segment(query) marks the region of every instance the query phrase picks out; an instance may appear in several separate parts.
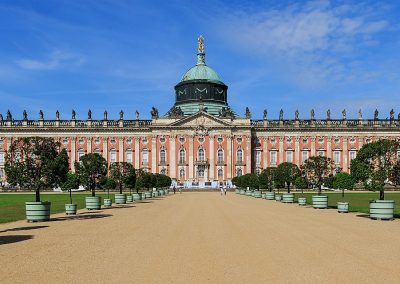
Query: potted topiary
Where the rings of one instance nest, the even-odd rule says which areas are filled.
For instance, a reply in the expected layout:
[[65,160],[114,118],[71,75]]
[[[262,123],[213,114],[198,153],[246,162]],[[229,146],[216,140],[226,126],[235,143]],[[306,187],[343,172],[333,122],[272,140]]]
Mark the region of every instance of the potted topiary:
[[294,182],[295,178],[299,176],[300,172],[299,168],[295,164],[287,162],[283,162],[285,163],[280,163],[275,172],[275,177],[279,182],[281,184],[286,185],[287,191],[287,193],[283,194],[282,197],[282,202],[287,203],[293,203],[294,201],[294,197],[293,193],[290,192],[290,187],[293,182]]
[[66,179],[60,186],[62,190],[67,190],[69,193],[69,198],[70,202],[69,204],[65,204],[65,209],[66,215],[75,215],[77,211],[77,204],[72,202],[72,189],[76,189],[79,188],[79,178],[76,174],[72,173],[68,173]]
[[379,199],[370,201],[369,208],[371,219],[389,220],[394,218],[394,208],[395,204],[394,200],[385,200],[384,188],[386,184],[391,183],[397,184],[400,174],[400,163],[397,155],[400,145],[399,141],[383,139],[364,145],[359,151],[356,158],[351,163],[351,175],[356,182],[363,182],[366,189],[374,191],[379,191]]
[[294,183],[297,189],[301,189],[301,197],[298,198],[298,204],[301,206],[305,206],[306,204],[306,197],[304,197],[304,192],[303,190],[308,188],[308,182],[306,178],[301,176],[297,176],[294,182]]
[[259,177],[260,183],[260,187],[261,185],[268,189],[269,190],[265,193],[265,197],[264,198],[268,200],[274,200],[275,198],[275,192],[272,190],[274,185],[274,175],[276,171],[276,168],[272,167],[268,167],[262,171]]
[[100,154],[96,153],[89,153],[80,157],[79,162],[75,162],[75,166],[76,172],[79,177],[80,184],[91,191],[91,196],[85,198],[86,204],[86,208],[89,210],[96,210],[101,208],[101,197],[95,195],[95,191],[98,184],[107,174],[107,161]]
[[114,179],[110,177],[104,177],[101,183],[101,186],[107,190],[107,198],[104,198],[104,202],[103,200],[104,206],[109,207],[112,205],[112,200],[110,197],[110,190],[111,190],[115,189],[117,185]]
[[344,189],[348,190],[353,189],[354,185],[354,181],[351,175],[345,172],[337,173],[333,181],[333,188],[337,188],[342,190],[342,201],[338,202],[337,204],[337,208],[339,213],[348,213],[349,209],[349,203],[345,201],[344,200]]
[[30,137],[25,138],[18,138],[12,142],[6,156],[5,171],[8,183],[14,186],[18,186],[21,188],[35,188],[35,202],[26,202],[26,215],[27,221],[48,221],[50,218],[50,210],[51,202],[41,201],[40,194],[40,190],[44,187],[52,188],[58,186],[64,181],[69,170],[68,163],[68,156],[65,148],[60,152],[60,142],[55,142],[52,138]]
[[312,196],[312,200],[313,208],[320,209],[324,209],[328,208],[328,196],[324,195],[321,195],[323,181],[325,177],[326,177],[333,171],[333,167],[331,159],[321,156],[313,156],[306,160],[302,166],[302,170],[304,173],[308,181],[314,186],[318,188],[318,195]]

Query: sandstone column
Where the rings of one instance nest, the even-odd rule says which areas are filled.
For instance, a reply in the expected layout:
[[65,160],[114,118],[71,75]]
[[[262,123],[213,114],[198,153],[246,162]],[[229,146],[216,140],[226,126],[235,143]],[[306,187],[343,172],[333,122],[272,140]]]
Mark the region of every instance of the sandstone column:
[[156,135],[152,135],[152,149],[151,147],[152,155],[151,172],[154,173],[158,172],[157,171],[156,168],[157,170],[157,146],[156,148],[157,137]]
[[139,160],[140,151],[139,147],[140,139],[139,137],[136,137],[134,138],[135,142],[134,148],[135,154],[134,152],[135,159],[134,163],[135,167],[135,169],[140,169],[140,158]]
[[[209,152],[210,158],[210,169],[209,176],[210,180],[213,180],[215,176],[215,170],[214,153],[214,141],[215,137],[213,136],[209,136],[209,148],[210,154]],[[229,155],[227,158],[229,159]]]
[[[189,143],[189,148],[187,151],[187,155],[186,159],[188,159],[189,170],[188,177],[190,179],[194,179],[194,163],[193,142],[194,136],[192,135],[188,135]],[[187,172],[186,175],[187,177]]]

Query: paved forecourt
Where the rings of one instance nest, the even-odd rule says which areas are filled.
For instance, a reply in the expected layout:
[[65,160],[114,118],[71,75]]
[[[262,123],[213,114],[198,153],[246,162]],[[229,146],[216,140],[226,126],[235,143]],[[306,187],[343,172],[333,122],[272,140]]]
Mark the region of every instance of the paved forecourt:
[[318,210],[300,207],[296,204],[285,204],[228,193],[226,197],[214,192],[176,194],[135,204],[93,212],[81,211],[77,217],[65,217],[61,214],[53,216],[55,221],[33,224],[22,221],[0,225],[0,257],[2,261],[0,269],[2,283],[103,283],[107,282],[136,283],[259,283],[274,282],[309,283],[400,283],[400,271],[397,266],[400,250],[400,220],[386,222],[369,220],[352,213],[341,215],[334,210]]

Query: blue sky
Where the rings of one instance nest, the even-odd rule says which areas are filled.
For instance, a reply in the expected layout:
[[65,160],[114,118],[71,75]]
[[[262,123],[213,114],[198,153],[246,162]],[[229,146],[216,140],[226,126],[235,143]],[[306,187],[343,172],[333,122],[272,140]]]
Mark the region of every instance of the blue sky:
[[332,117],[341,117],[341,112],[345,107],[349,117],[355,118],[359,109],[363,109],[364,117],[372,117],[375,108],[379,109],[381,118],[388,118],[390,109],[400,112],[400,9],[396,1],[219,1],[215,0],[195,1],[120,1],[116,0],[48,1],[44,0],[4,1],[0,2],[0,112],[4,115],[9,108],[15,118],[21,118],[25,108],[30,119],[37,119],[39,110],[44,110],[45,118],[54,119],[56,110],[60,110],[61,118],[70,119],[72,109],[76,110],[78,118],[86,119],[88,109],[92,110],[94,118],[101,118],[105,108],[111,118],[116,118],[122,108],[127,119],[132,119],[137,109],[143,118],[149,118],[150,109],[154,104],[163,115],[174,103],[174,86],[186,71],[196,63],[197,36],[201,34],[205,37],[206,63],[217,71],[228,86],[228,101],[237,113],[243,114],[246,106],[250,107],[254,118],[262,118],[262,111],[267,108],[269,118],[277,118],[282,107],[286,118],[292,118],[297,108],[301,118],[310,118],[310,109],[315,108],[316,117],[325,118],[327,108],[331,109]]

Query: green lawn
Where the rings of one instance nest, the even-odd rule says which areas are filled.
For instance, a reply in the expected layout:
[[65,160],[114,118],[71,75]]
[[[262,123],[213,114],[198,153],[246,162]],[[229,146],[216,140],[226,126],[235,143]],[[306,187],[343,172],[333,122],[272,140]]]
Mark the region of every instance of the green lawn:
[[[35,201],[35,193],[15,193],[17,194],[0,193],[0,223],[3,223],[25,219],[25,201]],[[41,201],[51,201],[51,214],[65,212],[65,204],[69,203],[69,193],[63,193],[51,194],[41,193]],[[86,193],[73,193],[73,202],[78,204],[78,209],[85,208],[85,197],[90,195],[89,191]],[[108,194],[101,192],[103,193],[96,193],[97,196],[101,196],[102,198],[106,198]],[[114,199],[113,196],[114,193],[110,193],[111,198]]]
[[[349,202],[349,211],[354,212],[360,212],[369,214],[369,200],[379,199],[379,192],[346,192],[343,200],[340,192],[323,192],[324,195],[328,195],[328,206],[331,208],[337,208],[337,201],[344,201]],[[400,192],[385,192],[385,199],[390,200],[395,200],[395,217],[400,219]],[[303,194],[307,199],[307,204],[312,204],[312,196],[317,194],[315,193],[308,192]],[[301,197],[301,193],[295,192],[295,201],[299,197]],[[279,192],[284,193],[284,190]]]

